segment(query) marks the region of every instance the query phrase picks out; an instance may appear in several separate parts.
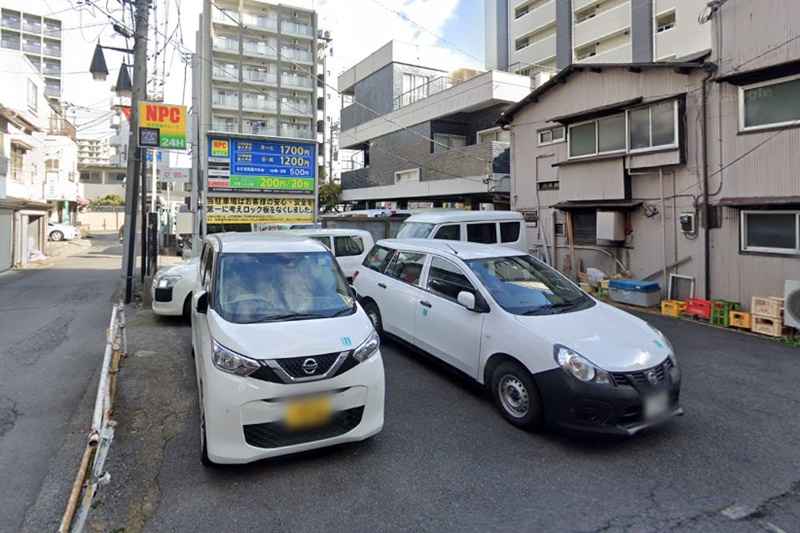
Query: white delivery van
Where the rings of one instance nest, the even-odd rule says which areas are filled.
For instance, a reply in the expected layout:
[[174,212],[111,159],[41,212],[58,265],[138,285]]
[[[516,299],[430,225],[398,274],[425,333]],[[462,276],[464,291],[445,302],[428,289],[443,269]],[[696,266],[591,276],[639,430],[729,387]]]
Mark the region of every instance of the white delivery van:
[[458,240],[489,244],[500,244],[528,253],[527,233],[525,229],[524,219],[522,213],[511,211],[468,211],[454,210],[452,211],[422,213],[414,215],[405,220],[397,234],[396,238],[412,238]]

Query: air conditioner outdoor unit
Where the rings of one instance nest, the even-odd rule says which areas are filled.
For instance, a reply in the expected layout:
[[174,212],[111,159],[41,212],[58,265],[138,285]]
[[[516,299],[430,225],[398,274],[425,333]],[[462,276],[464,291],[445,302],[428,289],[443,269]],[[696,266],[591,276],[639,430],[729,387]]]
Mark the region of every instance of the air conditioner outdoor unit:
[[479,206],[480,211],[493,211],[494,209],[494,204],[492,203],[480,203]]
[[784,324],[800,330],[800,280],[786,280],[784,288]]

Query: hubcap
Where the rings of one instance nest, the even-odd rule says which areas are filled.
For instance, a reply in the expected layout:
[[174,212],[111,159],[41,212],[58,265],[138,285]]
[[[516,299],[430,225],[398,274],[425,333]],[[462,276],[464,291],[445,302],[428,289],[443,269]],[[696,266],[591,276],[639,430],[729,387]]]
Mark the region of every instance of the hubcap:
[[529,407],[529,394],[523,383],[518,379],[511,375],[505,375],[500,380],[498,386],[498,395],[504,408],[507,413],[516,418],[522,418],[528,413]]

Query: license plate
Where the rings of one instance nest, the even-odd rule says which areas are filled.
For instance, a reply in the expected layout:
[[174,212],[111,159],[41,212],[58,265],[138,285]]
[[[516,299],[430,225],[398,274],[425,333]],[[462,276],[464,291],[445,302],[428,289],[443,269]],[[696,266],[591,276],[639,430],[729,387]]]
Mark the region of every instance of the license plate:
[[644,415],[645,419],[650,419],[662,416],[668,412],[669,408],[669,397],[666,391],[646,397],[644,403]]
[[292,401],[288,402],[286,406],[285,423],[288,430],[296,430],[324,425],[330,421],[332,412],[331,401],[330,397],[325,396]]

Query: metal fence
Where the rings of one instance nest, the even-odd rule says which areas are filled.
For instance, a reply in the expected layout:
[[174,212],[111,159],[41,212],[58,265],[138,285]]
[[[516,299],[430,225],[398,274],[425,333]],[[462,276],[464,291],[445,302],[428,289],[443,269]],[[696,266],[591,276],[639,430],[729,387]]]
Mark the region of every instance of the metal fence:
[[110,476],[104,469],[105,460],[111,443],[113,439],[116,422],[111,419],[116,386],[116,379],[121,358],[127,355],[127,343],[125,327],[124,302],[120,302],[113,306],[109,327],[106,333],[106,342],[100,378],[88,440],[58,533],[78,533],[82,531],[96,492],[99,486],[107,484],[110,480]]

